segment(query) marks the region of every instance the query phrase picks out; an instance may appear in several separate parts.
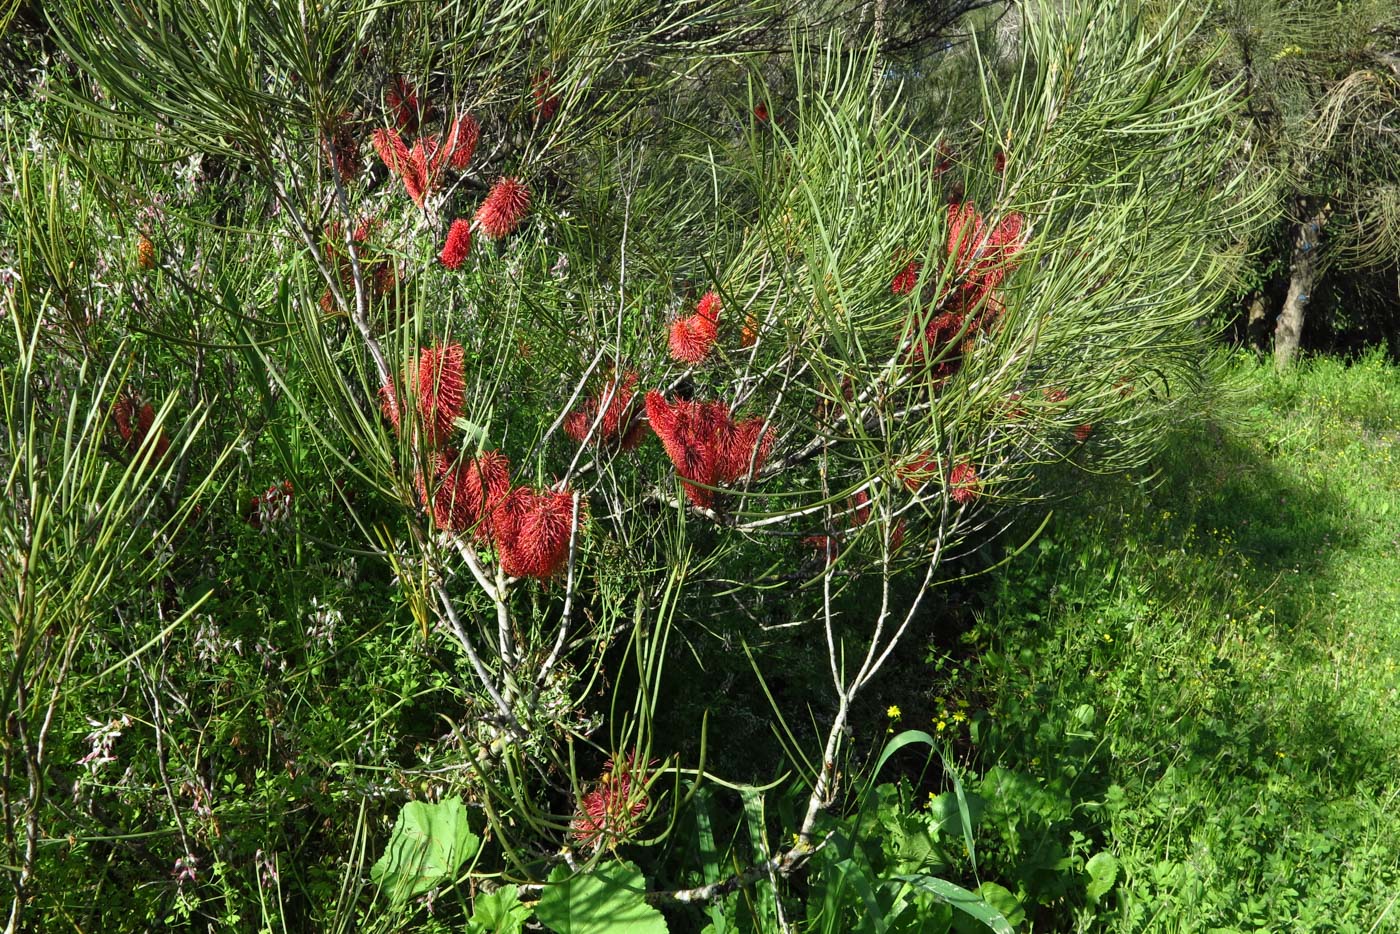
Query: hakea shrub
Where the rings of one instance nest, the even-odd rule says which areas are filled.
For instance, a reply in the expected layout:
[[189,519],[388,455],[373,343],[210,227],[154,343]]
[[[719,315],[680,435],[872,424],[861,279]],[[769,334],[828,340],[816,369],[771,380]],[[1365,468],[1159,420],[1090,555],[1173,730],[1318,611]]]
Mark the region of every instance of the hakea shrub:
[[703,362],[709,355],[718,336],[719,317],[722,306],[719,296],[713,291],[707,291],[697,304],[695,313],[677,318],[671,325],[669,340],[670,354],[675,360],[693,365]]
[[511,177],[503,177],[496,182],[476,212],[475,221],[487,238],[493,240],[505,237],[517,228],[528,212],[531,198],[529,189],[518,179]]
[[638,373],[629,370],[609,380],[605,386],[565,418],[563,425],[565,431],[572,439],[581,444],[589,440],[597,444],[619,441],[624,449],[634,448],[640,441],[645,424],[638,421],[628,426],[628,416],[638,380]]
[[702,403],[691,400],[667,400],[661,392],[653,390],[646,394],[645,405],[648,421],[675,467],[687,497],[696,507],[707,508],[714,504],[714,487],[753,477],[763,465],[774,442],[775,434],[762,417],[754,417],[735,423],[727,405],[717,401]]
[[634,754],[622,761],[608,760],[602,774],[592,788],[580,797],[570,827],[571,835],[580,846],[597,849],[605,845],[615,846],[632,838],[640,828],[640,819],[650,804],[647,788],[650,778],[646,769],[637,765]]

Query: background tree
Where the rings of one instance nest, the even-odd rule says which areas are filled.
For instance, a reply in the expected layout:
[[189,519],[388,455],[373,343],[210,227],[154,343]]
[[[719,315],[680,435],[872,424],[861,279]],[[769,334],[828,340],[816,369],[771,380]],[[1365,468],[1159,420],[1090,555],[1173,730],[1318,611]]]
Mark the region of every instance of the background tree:
[[[1281,3],[1270,0],[1234,0],[1214,6],[1211,20],[1225,39],[1217,66],[1221,74],[1244,82],[1249,102],[1243,114],[1255,157],[1274,174],[1282,227],[1271,227],[1261,234],[1262,265],[1274,260],[1285,270],[1286,292],[1276,310],[1270,306],[1275,297],[1261,289],[1248,312],[1247,333],[1261,348],[1272,328],[1275,363],[1286,367],[1298,352],[1309,307],[1316,310],[1323,280],[1332,272],[1380,287],[1382,308],[1392,306],[1398,294],[1391,289],[1400,251],[1400,157],[1395,115],[1400,96],[1400,17],[1394,4],[1382,2]],[[1394,315],[1382,311],[1378,330],[1397,348]]]

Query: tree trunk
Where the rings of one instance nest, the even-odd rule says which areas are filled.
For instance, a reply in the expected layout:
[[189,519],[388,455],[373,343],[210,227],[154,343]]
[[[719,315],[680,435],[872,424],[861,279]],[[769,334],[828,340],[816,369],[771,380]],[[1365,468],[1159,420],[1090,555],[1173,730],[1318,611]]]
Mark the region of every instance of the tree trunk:
[[1270,310],[1268,299],[1263,292],[1256,292],[1251,300],[1248,311],[1245,335],[1248,346],[1261,354],[1267,351]]
[[1311,297],[1318,271],[1319,249],[1323,230],[1331,211],[1330,203],[1299,225],[1294,240],[1288,292],[1279,316],[1275,332],[1274,352],[1275,364],[1278,369],[1285,369],[1290,366],[1299,348],[1307,303]]

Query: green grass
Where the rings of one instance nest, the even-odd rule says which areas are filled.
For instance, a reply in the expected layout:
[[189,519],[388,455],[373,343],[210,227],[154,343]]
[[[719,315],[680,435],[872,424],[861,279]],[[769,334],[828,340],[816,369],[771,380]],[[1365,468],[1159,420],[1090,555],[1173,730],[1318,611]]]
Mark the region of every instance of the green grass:
[[[997,782],[983,783],[989,806],[980,831],[985,873],[1022,892],[1037,930],[1190,931],[1400,931],[1400,372],[1372,356],[1351,366],[1320,359],[1282,377],[1247,360],[1231,365],[1237,392],[1173,442],[1153,480],[1101,485],[1067,505],[1038,545],[1000,574],[994,598],[964,640],[974,659],[954,687],[987,708],[974,718],[972,755],[981,772],[1000,765]],[[1100,850],[1117,859],[1115,885],[1095,905],[1085,892],[1087,855]]]

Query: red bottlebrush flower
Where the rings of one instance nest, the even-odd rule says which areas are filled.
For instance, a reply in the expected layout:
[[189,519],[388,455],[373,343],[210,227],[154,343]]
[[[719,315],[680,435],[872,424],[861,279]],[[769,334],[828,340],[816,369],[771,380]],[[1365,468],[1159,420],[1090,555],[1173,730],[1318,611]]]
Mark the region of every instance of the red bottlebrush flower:
[[132,441],[132,420],[137,414],[137,400],[129,394],[121,394],[112,407],[112,417],[119,435],[123,441],[130,445]]
[[934,367],[931,375],[935,378],[942,378],[953,375],[960,366],[960,358],[956,352],[945,352],[945,349],[964,333],[966,319],[962,314],[950,311],[935,316],[925,328],[922,338],[915,341],[911,351],[910,359],[914,362],[921,362],[927,358],[942,357]]
[[1067,400],[1068,395],[1064,390],[1057,388],[1047,388],[1042,390],[1042,394],[1046,401],[1053,403],[1059,403]]
[[687,498],[699,508],[712,506],[714,491],[710,488],[722,483],[732,483],[757,471],[770,452],[775,435],[758,416],[735,425],[727,407],[720,402],[700,403],[689,400],[667,401],[657,390],[646,394],[646,410],[651,427],[660,439],[680,478]]
[[415,369],[418,390],[417,404],[427,442],[434,445],[451,434],[455,420],[461,415],[464,400],[465,383],[464,374],[464,351],[459,343],[435,346],[422,350]]
[[532,80],[532,91],[537,117],[541,122],[550,120],[556,112],[560,103],[560,96],[551,93],[552,83],[552,75],[550,69],[542,69]]
[[753,114],[756,119],[761,122],[768,122],[770,118],[768,109],[763,101],[753,107]]
[[[130,453],[134,455],[139,452],[153,427],[155,414],[153,406],[149,403],[141,403],[137,396],[130,394],[124,394],[113,404],[112,417],[119,435]],[[154,451],[157,464],[165,457],[169,448],[169,441],[162,429],[154,443]]]
[[465,478],[466,466],[454,466],[456,452],[448,450],[429,454],[427,469],[432,479],[427,479],[420,473],[415,480],[421,504],[429,510],[436,528],[443,531],[462,532],[470,528],[474,520]]
[[998,149],[994,157],[994,172],[998,175],[1004,174],[1007,157],[1004,150]]
[[1090,423],[1085,423],[1077,426],[1073,431],[1076,440],[1081,443],[1085,442],[1091,435],[1094,426]]
[[466,494],[466,505],[468,512],[468,527],[473,527],[478,539],[485,540],[492,536],[492,517],[496,509],[507,497],[510,491],[509,481],[510,467],[508,459],[498,451],[485,451],[465,467],[462,476],[461,485]]
[[717,330],[706,320],[695,314],[674,320],[671,326],[669,344],[671,356],[678,361],[690,364],[702,363],[708,356],[717,336]]
[[729,484],[746,477],[750,478],[760,470],[770,452],[776,436],[761,417],[754,417],[731,427],[724,435],[719,468],[719,479]]
[[981,484],[975,469],[970,463],[963,461],[953,466],[949,479],[949,484],[953,501],[959,504],[967,504],[976,500],[980,494]]
[[902,464],[895,467],[895,476],[900,480],[910,492],[916,492],[929,480],[938,475],[939,471],[938,461],[933,454],[927,452],[916,456]]
[[477,211],[475,218],[477,223],[489,239],[499,239],[514,231],[528,212],[530,203],[530,190],[516,178],[504,177],[497,181]]
[[[421,207],[431,182],[428,161],[428,153],[423,140],[417,141],[411,149],[396,130],[382,128],[375,131],[373,135],[374,148],[387,167],[401,178],[407,191],[416,204]],[[435,140],[430,140],[427,145],[437,149]]]
[[573,494],[567,491],[536,491],[518,487],[509,493],[492,512],[492,524],[502,570],[513,578],[529,576],[545,580],[554,575],[567,560],[573,528]]
[[984,219],[971,201],[948,205],[948,255],[957,275],[963,280],[960,287],[963,293],[959,298],[964,306],[970,306],[985,298],[998,286],[1010,267],[1011,260],[1024,246],[1024,217],[1016,213],[1008,214],[989,233]]
[[722,303],[717,293],[709,290],[700,300],[693,314],[678,319],[672,323],[669,345],[673,359],[690,364],[698,364],[708,357],[718,335],[718,324]]
[[716,466],[719,456],[713,435],[700,405],[688,399],[669,402],[657,391],[649,391],[645,398],[648,420],[664,447],[683,482],[683,488],[688,499],[698,507],[707,508],[713,503],[713,491],[706,488],[715,485],[717,478]]
[[372,135],[372,143],[376,152],[389,170],[399,175],[409,163],[409,148],[400,135],[396,130],[385,128],[375,129]]
[[337,173],[343,182],[349,182],[358,176],[363,167],[360,155],[360,149],[353,117],[348,111],[337,117],[327,133],[326,142],[327,158],[330,168]]
[[385,92],[385,100],[394,119],[394,124],[399,130],[412,133],[417,131],[421,115],[417,91],[405,76],[400,75],[395,77]]
[[613,846],[630,838],[638,828],[637,820],[646,810],[650,803],[646,788],[649,778],[645,768],[638,767],[634,755],[622,761],[610,760],[604,767],[604,772],[592,789],[580,797],[577,812],[571,823],[571,833],[580,845],[597,849],[604,845]]
[[470,251],[471,241],[471,225],[469,220],[461,218],[454,220],[450,226],[446,240],[440,256],[441,263],[449,269],[457,269],[462,263]]
[[[621,430],[626,411],[634,397],[638,374],[628,370],[621,377],[610,380],[607,385],[581,407],[566,418],[564,428],[567,434],[579,443],[583,443],[596,420],[597,426],[593,440],[600,443],[614,439]],[[599,420],[600,407],[603,414]]]
[[393,384],[389,382],[380,386],[378,393],[381,410],[384,416],[391,424],[396,434],[400,431],[402,412],[397,393]]
[[819,556],[824,558],[826,564],[830,566],[839,558],[841,550],[841,542],[836,536],[822,534],[803,537],[802,542],[816,551]]
[[856,528],[862,526],[869,521],[871,514],[871,502],[868,492],[863,490],[856,493],[849,501],[848,506],[850,510],[850,528]]
[[906,295],[912,292],[917,284],[922,267],[921,263],[916,260],[910,260],[907,264],[893,279],[890,286],[890,291],[896,295]]
[[956,155],[946,141],[939,144],[936,151],[937,156],[939,157],[932,170],[935,177],[939,177],[952,169]]
[[905,519],[900,518],[895,524],[890,533],[889,547],[891,551],[896,551],[900,549],[905,541],[907,526]]
[[470,163],[479,140],[480,130],[479,122],[472,116],[464,114],[455,119],[438,153],[439,160],[444,159],[454,168],[460,170],[467,168]]

